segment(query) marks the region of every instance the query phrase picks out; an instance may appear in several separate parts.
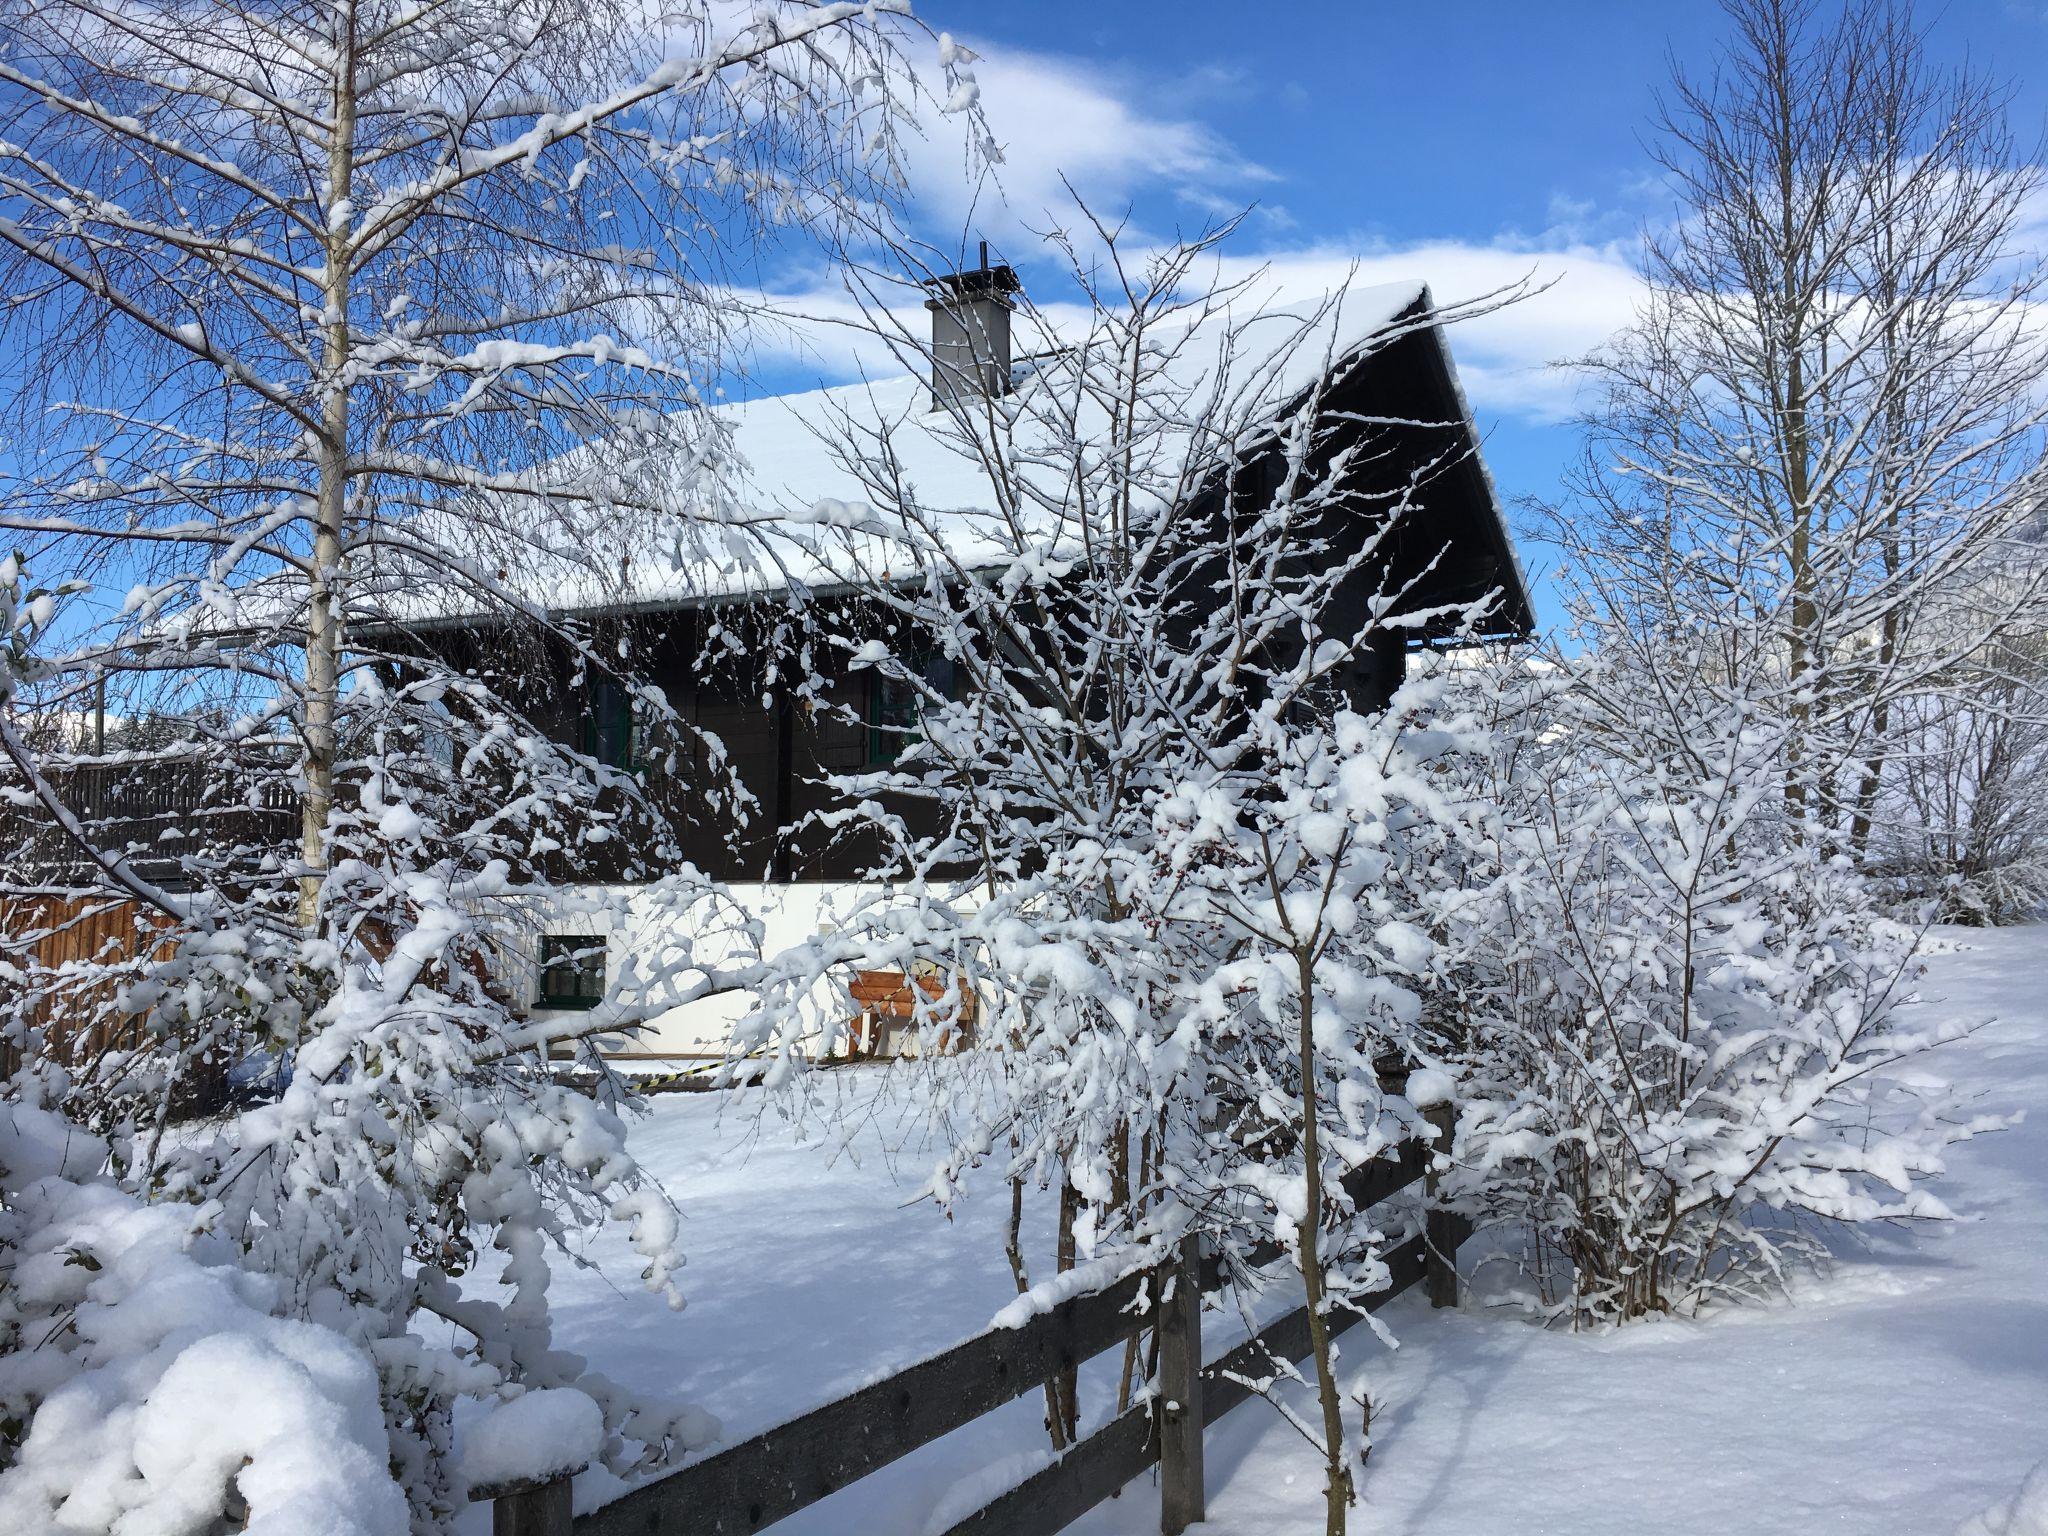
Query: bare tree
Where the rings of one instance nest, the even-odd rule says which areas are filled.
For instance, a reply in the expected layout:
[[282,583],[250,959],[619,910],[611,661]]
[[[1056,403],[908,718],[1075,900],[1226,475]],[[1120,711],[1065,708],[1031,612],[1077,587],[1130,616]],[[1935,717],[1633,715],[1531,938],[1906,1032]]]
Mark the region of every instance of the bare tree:
[[[645,1410],[548,1343],[546,1245],[569,1221],[631,1220],[650,1289],[674,1299],[674,1212],[634,1171],[617,1118],[534,1069],[566,1036],[526,1025],[491,978],[519,911],[549,890],[550,853],[660,829],[634,776],[559,741],[551,694],[598,674],[633,694],[658,728],[677,725],[613,641],[564,615],[602,600],[633,565],[689,582],[693,560],[750,558],[709,400],[731,360],[744,307],[727,288],[775,233],[828,234],[845,203],[882,217],[901,188],[898,138],[915,88],[889,6],[633,4],[603,0],[176,0],[141,10],[89,0],[9,0],[0,7],[0,239],[5,338],[27,365],[12,404],[22,441],[0,523],[50,593],[31,599],[39,658],[0,724],[10,835],[6,951],[28,983],[4,1001],[22,1067],[7,1102],[51,1103],[109,1135],[110,1174],[141,1198],[223,1202],[218,1225],[291,1315],[337,1328],[376,1359],[397,1468],[422,1527],[446,1518],[462,1492],[445,1460],[454,1398],[576,1384],[602,1402],[619,1470],[704,1435],[702,1416]],[[291,1063],[282,1103],[193,1138],[164,1135],[179,1085],[201,1065]],[[152,773],[201,806],[146,847],[95,832],[77,795]],[[93,708],[111,690],[115,712],[163,723],[147,748],[32,750],[10,711]],[[60,975],[31,956],[71,900],[132,925],[126,953]],[[427,613],[464,615],[474,632],[538,637],[531,655],[480,653],[425,633]],[[725,920],[716,890],[676,884],[678,947]],[[457,1292],[484,1235],[507,1255],[502,1301]],[[621,989],[692,971],[677,951],[646,960]],[[56,1317],[22,1325],[60,1356],[70,1335]],[[446,1323],[425,1355],[409,1330],[422,1311]],[[611,1001],[578,1034],[621,1022]]]
[[[500,604],[525,542],[542,541],[557,558],[585,549],[594,594],[605,589],[622,519],[667,526],[672,540],[722,513],[715,457],[698,404],[715,371],[731,309],[713,284],[732,242],[756,226],[827,215],[835,195],[888,182],[898,121],[885,94],[859,105],[856,80],[900,75],[885,35],[829,7],[792,6],[732,25],[710,7],[307,3],[270,15],[205,0],[153,10],[147,23],[87,0],[27,0],[7,8],[0,33],[10,340],[37,360],[16,403],[38,446],[33,476],[12,495],[6,527],[39,543],[67,537],[66,561],[134,583],[126,644],[103,640],[98,659],[116,671],[217,664],[218,644],[187,660],[162,643],[173,613],[193,640],[233,630],[245,658],[281,643],[300,659],[285,688],[299,703],[272,723],[298,752],[303,790],[301,925],[317,924],[346,648],[362,645],[404,584],[432,579]],[[236,591],[254,572],[273,573],[259,601]]]
[[1929,903],[1942,921],[1990,925],[2025,921],[2048,903],[2048,801],[2040,792],[2048,766],[2048,726],[2039,703],[2048,665],[2040,639],[2024,636],[1988,644],[1967,691],[1945,691],[1901,703],[1899,746],[1887,766],[1883,794],[1873,802],[1873,834],[1866,864],[1875,880],[1899,903]]
[[[930,1187],[950,1202],[987,1168],[1009,1185],[1016,1317],[1163,1259],[1193,1233],[1224,1253],[1247,1297],[1275,1281],[1257,1270],[1284,1255],[1311,1306],[1313,1371],[1281,1361],[1260,1385],[1326,1458],[1329,1531],[1342,1532],[1355,1491],[1332,1318],[1388,1284],[1384,1233],[1349,1201],[1343,1177],[1416,1131],[1415,1117],[1375,1065],[1406,1050],[1415,996],[1439,961],[1402,873],[1425,874],[1445,813],[1421,760],[1449,749],[1421,692],[1387,703],[1408,644],[1484,628],[1485,597],[1436,600],[1423,511],[1471,450],[1458,422],[1385,421],[1345,389],[1378,356],[1495,302],[1437,309],[1419,285],[1348,289],[1289,304],[1257,277],[1218,282],[1211,262],[1228,228],[1139,258],[1085,211],[1064,252],[1086,318],[1063,326],[1064,306],[1019,301],[1024,365],[983,387],[855,396],[826,435],[862,500],[819,509],[821,547],[860,594],[860,623],[842,638],[854,667],[877,669],[910,700],[893,764],[838,777],[830,829],[866,840],[881,889],[836,916],[832,934],[770,961],[759,1007],[735,1032],[735,1052],[767,1052],[790,1070],[831,1049],[852,1013],[843,980],[858,969],[926,975],[914,992],[931,1122],[948,1132]],[[1014,1220],[1027,1180],[1058,1191],[1056,1272],[1032,1284]],[[951,367],[870,292],[870,314],[919,374]],[[1056,1447],[1080,1424],[1070,1376],[1047,1403]],[[956,1056],[967,999],[976,999],[974,1041]],[[1288,1390],[1305,1382],[1316,1408],[1298,1413]]]
[[1681,637],[1723,688],[1793,723],[1781,772],[1788,806],[1806,833],[1866,854],[1884,775],[1902,750],[1903,700],[1968,693],[1996,664],[1985,640],[2041,623],[2042,571],[2018,546],[2048,487],[2042,255],[2018,244],[2041,171],[2013,145],[2001,91],[1975,76],[1936,67],[1908,10],[1890,0],[1860,0],[1838,10],[1807,0],[1730,0],[1731,42],[1706,78],[1676,68],[1655,148],[1678,196],[1677,216],[1645,241],[1646,298],[1639,323],[1587,363],[1598,395],[1573,493],[1545,519],[1579,576],[1574,616],[1596,644],[1648,654]]

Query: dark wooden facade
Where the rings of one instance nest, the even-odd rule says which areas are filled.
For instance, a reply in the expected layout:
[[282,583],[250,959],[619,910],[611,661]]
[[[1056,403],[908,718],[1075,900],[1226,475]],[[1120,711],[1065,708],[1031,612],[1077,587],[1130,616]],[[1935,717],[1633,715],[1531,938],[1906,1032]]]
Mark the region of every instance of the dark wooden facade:
[[[822,696],[798,703],[767,680],[759,661],[707,667],[701,662],[708,628],[773,630],[787,600],[777,595],[748,603],[700,604],[581,616],[603,638],[596,651],[608,655],[618,638],[628,640],[638,677],[661,688],[683,721],[720,739],[731,769],[759,804],[745,828],[711,814],[691,790],[710,776],[699,751],[674,774],[650,768],[645,780],[653,798],[668,806],[683,857],[721,878],[846,881],[875,873],[877,848],[857,840],[782,835],[832,805],[825,779],[878,762],[874,670],[830,672],[837,651],[821,648],[813,656],[828,678]],[[1406,330],[1343,373],[1326,394],[1326,409],[1340,421],[1322,450],[1333,455],[1360,433],[1372,433],[1372,445],[1350,471],[1358,524],[1347,537],[1360,538],[1413,487],[1418,504],[1397,522],[1380,561],[1340,595],[1335,619],[1366,628],[1367,603],[1382,590],[1404,590],[1406,612],[1488,603],[1477,638],[1505,639],[1525,634],[1533,624],[1529,603],[1440,333],[1426,326]],[[564,657],[549,685],[551,696],[529,699],[533,717],[561,741],[590,743],[593,685],[575,683]],[[1385,632],[1344,681],[1354,708],[1382,706],[1405,676],[1405,648]],[[632,849],[586,858],[574,878],[608,882],[636,876]],[[1405,634],[1410,648],[1446,638],[1458,622],[1447,619]],[[1239,472],[1253,482],[1278,483],[1276,454]],[[1218,516],[1219,492],[1176,514],[1197,518]],[[492,642],[473,632],[477,663],[486,665]],[[841,612],[833,620],[843,631],[862,632],[857,616]],[[1419,303],[1394,321],[1395,331],[1424,317]],[[1239,480],[1239,508],[1258,500]],[[920,808],[895,806],[914,826]]]
[[[847,880],[874,873],[878,849],[857,839],[783,835],[831,805],[825,779],[875,764],[885,756],[874,725],[876,672],[828,671],[844,653],[819,646],[812,661],[828,669],[822,694],[800,700],[770,676],[774,646],[732,647],[730,660],[706,661],[711,626],[759,639],[786,627],[787,599],[778,594],[745,602],[653,604],[568,616],[590,634],[593,654],[614,655],[624,644],[633,676],[660,688],[688,730],[674,743],[644,744],[635,772],[670,836],[619,840],[559,855],[558,878],[586,884],[648,879],[681,858],[724,880]],[[1405,589],[1409,611],[1493,600],[1481,637],[1519,636],[1532,626],[1529,604],[1439,331],[1422,324],[1421,300],[1391,325],[1398,333],[1342,374],[1325,398],[1339,422],[1325,453],[1364,431],[1374,438],[1352,471],[1358,538],[1413,486],[1420,505],[1397,523],[1380,563],[1342,595],[1336,618],[1364,627],[1367,602],[1386,587]],[[412,643],[487,678],[547,734],[623,765],[616,682],[580,674],[566,646],[505,625],[452,623],[411,629]],[[151,876],[176,881],[176,824],[204,807],[237,842],[287,850],[297,835],[296,808],[280,800],[275,780],[253,793],[198,782],[188,766],[84,771],[107,846],[145,849]],[[1400,684],[1406,660],[1399,645],[1380,644],[1345,682],[1354,706],[1376,707]],[[715,776],[694,731],[717,737],[730,770],[755,801],[745,821],[711,808],[703,789]],[[1241,469],[1236,501],[1255,503],[1261,478],[1277,485],[1279,465],[1273,458]],[[1213,493],[1175,515],[1218,517],[1222,496]],[[1406,633],[1416,646],[1446,637],[1446,624]],[[851,612],[836,615],[840,628],[860,629]],[[898,807],[914,824],[917,807]]]
[[[853,840],[784,835],[833,803],[825,779],[871,765],[884,738],[868,724],[873,712],[871,673],[839,671],[813,697],[801,699],[771,676],[771,665],[759,655],[722,658],[705,641],[711,610],[696,608],[598,621],[599,652],[611,652],[622,637],[630,644],[634,676],[662,690],[682,729],[664,737],[639,728],[631,752],[620,750],[616,738],[596,742],[612,681],[577,673],[564,649],[553,656],[542,680],[526,682],[524,703],[533,722],[557,741],[582,747],[635,774],[650,802],[663,812],[682,858],[722,880],[852,879],[869,870],[876,851]],[[643,847],[600,847],[579,852],[558,877],[589,882],[631,881],[662,872]],[[716,738],[726,770],[754,802],[741,815],[715,806],[704,788],[718,777],[703,737]],[[729,630],[747,625],[750,615],[719,609],[717,620]],[[762,627],[771,627],[780,598],[760,608]]]

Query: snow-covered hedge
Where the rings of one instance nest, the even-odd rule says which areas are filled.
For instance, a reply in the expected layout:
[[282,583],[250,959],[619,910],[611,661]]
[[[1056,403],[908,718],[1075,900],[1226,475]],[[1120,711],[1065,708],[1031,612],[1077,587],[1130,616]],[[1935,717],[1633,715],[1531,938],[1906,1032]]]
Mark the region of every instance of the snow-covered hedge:
[[16,1102],[0,1111],[0,1420],[23,1428],[17,1459],[0,1478],[0,1526],[21,1536],[45,1532],[200,1530],[232,1510],[263,1536],[404,1536],[410,1526],[405,1494],[391,1474],[377,1368],[368,1353],[328,1327],[277,1315],[278,1287],[240,1264],[234,1247],[209,1232],[218,1206],[143,1203],[100,1174],[109,1149],[47,1109]]
[[1447,1186],[1474,1217],[1503,1231],[1547,1300],[1580,1322],[1680,1311],[1779,1282],[1790,1262],[1822,1254],[1821,1225],[1950,1215],[1926,1181],[1943,1170],[1946,1146],[2003,1122],[1973,1112],[1913,1060],[1965,1028],[1931,1013],[1901,1013],[1917,976],[1917,932],[1888,918],[1851,865],[1788,818],[1783,785],[1788,733],[1738,706],[1668,715],[1618,702],[1654,696],[1650,683],[1614,660],[1585,658],[1569,672],[1475,671],[1464,680],[1498,715],[1490,775],[1470,791],[1494,805],[1466,852],[1470,885],[1444,908],[1464,962],[1438,1027],[1460,1071],[1456,1165]]

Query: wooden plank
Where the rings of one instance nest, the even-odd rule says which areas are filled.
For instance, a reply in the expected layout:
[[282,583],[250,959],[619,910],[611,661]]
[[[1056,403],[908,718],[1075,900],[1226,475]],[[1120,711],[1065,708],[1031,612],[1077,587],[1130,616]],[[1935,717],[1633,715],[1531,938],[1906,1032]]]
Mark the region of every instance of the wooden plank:
[[[1004,1404],[1142,1329],[1146,1318],[1135,1308],[1149,1277],[1136,1274],[1099,1293],[1073,1298],[1015,1330],[992,1331],[629,1493],[575,1521],[577,1536],[743,1536],[763,1529]],[[947,1536],[1050,1536],[1160,1460],[1149,1408],[1140,1404],[947,1532]],[[1199,1373],[1199,1423],[1205,1426],[1252,1393],[1225,1373],[1268,1375],[1267,1349],[1296,1361],[1309,1354],[1306,1308],[1299,1308]],[[1345,1187],[1361,1210],[1423,1178],[1426,1150],[1409,1142],[1395,1159],[1376,1160],[1347,1175]],[[1393,1286],[1366,1301],[1373,1312],[1423,1277],[1427,1245],[1419,1234],[1385,1254]],[[1342,1333],[1359,1319],[1351,1310],[1332,1315],[1332,1333]],[[1214,1288],[1219,1272],[1214,1257],[1202,1263],[1203,1288]]]
[[[1141,1404],[1068,1450],[1061,1457],[946,1531],[945,1536],[1051,1536],[1121,1489],[1160,1460],[1158,1441],[1152,1433],[1148,1405]],[[1310,1352],[1305,1306],[1275,1322],[1257,1336],[1203,1369],[1200,1423],[1205,1426],[1252,1395],[1249,1388],[1226,1377],[1226,1370],[1246,1377],[1270,1372],[1265,1345],[1298,1361]],[[1418,1236],[1390,1250],[1385,1257],[1393,1279],[1392,1288],[1367,1300],[1366,1311],[1376,1311],[1421,1280],[1424,1260],[1422,1240]],[[1360,1320],[1357,1312],[1345,1310],[1331,1316],[1332,1335],[1341,1334]],[[1169,1529],[1169,1514],[1162,1482],[1161,1529]]]
[[1022,1328],[995,1330],[640,1488],[576,1521],[580,1536],[733,1536],[758,1531],[1002,1405],[1131,1335],[1144,1321],[1134,1307],[1147,1278],[1140,1274],[1031,1318]]
[[1051,1536],[1143,1474],[1158,1459],[1148,1407],[1139,1404],[1067,1450],[1062,1456],[949,1529],[944,1536]]
[[[96,896],[38,896],[0,902],[0,922],[21,959],[44,973],[43,984],[63,991],[65,1019],[53,1018],[47,1001],[30,1015],[54,1032],[46,1045],[52,1050],[80,1048],[92,1052],[134,1044],[140,1020],[116,1020],[113,1006],[119,983],[116,978],[91,978],[90,967],[122,965],[135,959],[146,942],[158,956],[167,953],[170,940],[160,937],[169,920],[141,912],[133,901]],[[90,1029],[81,1036],[76,1020],[89,1019]]]
[[1363,1210],[1386,1199],[1425,1176],[1429,1150],[1416,1140],[1403,1142],[1396,1158],[1375,1160],[1354,1169],[1343,1177],[1342,1184],[1356,1209]]
[[[1470,1221],[1454,1212],[1438,1206],[1440,1175],[1432,1170],[1427,1177],[1428,1204],[1425,1231],[1429,1254],[1426,1280],[1430,1302],[1433,1308],[1455,1308],[1459,1302],[1458,1251],[1472,1233]],[[1439,1133],[1432,1149],[1448,1156],[1455,1136],[1455,1108],[1449,1104],[1438,1104],[1425,1112],[1425,1118]]]
[[573,1526],[572,1503],[572,1479],[565,1476],[546,1483],[498,1496],[493,1503],[493,1536],[571,1536]]
[[1157,1409],[1160,1421],[1159,1444],[1162,1536],[1176,1536],[1205,1519],[1204,1392],[1200,1277],[1202,1268],[1199,1240],[1191,1235],[1182,1240],[1179,1263],[1171,1277],[1172,1291],[1160,1305]]
[[[1238,1377],[1263,1378],[1272,1375],[1271,1360],[1276,1357],[1300,1362],[1311,1353],[1307,1306],[1300,1307],[1282,1317],[1204,1369],[1204,1423],[1210,1423],[1254,1394]],[[1371,1295],[1365,1302],[1365,1312],[1376,1312],[1424,1278],[1426,1243],[1420,1233],[1382,1254],[1393,1281],[1388,1289]],[[1341,1307],[1330,1312],[1329,1325],[1332,1336],[1341,1334],[1362,1319],[1356,1310]]]

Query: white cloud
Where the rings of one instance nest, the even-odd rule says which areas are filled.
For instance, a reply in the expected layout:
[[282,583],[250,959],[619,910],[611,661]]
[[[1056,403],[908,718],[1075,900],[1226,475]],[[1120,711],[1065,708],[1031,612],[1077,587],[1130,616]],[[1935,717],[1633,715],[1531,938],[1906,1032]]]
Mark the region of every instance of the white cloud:
[[[1585,355],[1631,321],[1641,289],[1624,247],[1562,244],[1549,249],[1519,241],[1482,244],[1442,240],[1405,243],[1328,241],[1224,256],[1218,276],[1232,282],[1264,268],[1261,289],[1279,304],[1322,297],[1348,282],[1356,286],[1418,280],[1428,283],[1439,305],[1448,308],[1526,283],[1534,291],[1514,302],[1454,325],[1449,339],[1463,382],[1478,412],[1541,422],[1561,421],[1572,413],[1579,379],[1571,370],[1552,366]],[[757,335],[763,370],[831,381],[898,374],[904,366],[846,290],[828,280],[773,296],[770,307],[799,318]],[[888,315],[915,336],[927,322],[920,303],[890,301]],[[1040,291],[1035,296],[1058,314],[1057,295]],[[1057,275],[1048,266],[1042,283]]]
[[925,123],[925,134],[909,151],[912,185],[920,225],[956,238],[970,223],[990,239],[1010,244],[1028,237],[1026,232],[1072,222],[1074,207],[1063,178],[1092,206],[1113,219],[1139,194],[1165,191],[1207,213],[1232,213],[1278,179],[1272,171],[1243,156],[1204,123],[1152,110],[1150,100],[1160,92],[1136,79],[1068,58],[991,46],[974,65],[990,136],[1001,152],[993,188],[978,188],[963,176],[960,137],[943,123]]
[[[1057,261],[1048,261],[1034,231],[1075,226],[1079,218],[1067,182],[1094,210],[1113,221],[1134,203],[1156,207],[1162,194],[1209,215],[1229,215],[1281,182],[1275,172],[1247,158],[1205,124],[1158,108],[1233,89],[1229,70],[1202,71],[1171,89],[1063,56],[980,46],[974,68],[991,136],[1003,151],[995,186],[977,186],[963,174],[962,119],[927,115],[908,152],[915,225],[944,251],[975,235],[987,237],[1022,270],[1041,305],[1066,297]],[[1326,294],[1345,282],[1426,281],[1443,306],[1532,280],[1541,292],[1455,327],[1450,343],[1468,392],[1479,412],[1553,422],[1572,413],[1577,378],[1552,364],[1584,355],[1629,321],[1639,292],[1624,231],[1634,213],[1561,198],[1553,200],[1549,228],[1534,237],[1505,229],[1493,240],[1292,239],[1291,219],[1278,209],[1234,242],[1241,251],[1262,236],[1267,244],[1225,257],[1221,274],[1228,280],[1263,265],[1279,302]],[[900,373],[903,366],[889,346],[865,328],[859,307],[831,274],[792,274],[777,306],[806,318],[757,336],[757,362],[776,381],[842,381]],[[890,314],[917,335],[927,323],[915,295],[890,296]],[[1130,230],[1126,249],[1142,249],[1148,235]]]
[[1571,415],[1578,379],[1571,370],[1556,367],[1598,347],[1632,319],[1641,290],[1624,246],[1564,244],[1549,247],[1521,242],[1478,243],[1440,240],[1404,243],[1332,242],[1227,259],[1226,276],[1264,264],[1282,298],[1328,293],[1350,278],[1361,285],[1416,279],[1427,283],[1440,307],[1451,307],[1526,283],[1535,291],[1518,300],[1455,325],[1449,339],[1463,382],[1477,410],[1550,422]]
[[[926,115],[910,153],[914,223],[942,253],[978,234],[1021,269],[1039,305],[1055,308],[1068,293],[1062,269],[1031,232],[1080,224],[1067,183],[1099,214],[1113,221],[1134,205],[1148,212],[1174,203],[1223,217],[1283,186],[1282,176],[1249,158],[1186,110],[1253,89],[1230,67],[1205,67],[1166,83],[1052,54],[989,47],[974,65],[991,136],[1003,150],[997,186],[975,186],[963,173],[962,119]],[[1442,307],[1527,283],[1528,297],[1454,326],[1449,344],[1478,414],[1549,424],[1573,414],[1582,377],[1565,364],[1594,350],[1632,320],[1644,290],[1632,267],[1636,229],[1643,214],[1668,203],[1670,189],[1647,173],[1595,200],[1553,193],[1540,233],[1504,228],[1484,239],[1304,236],[1277,206],[1240,232],[1220,269],[1226,280],[1267,268],[1266,288],[1279,303],[1323,296],[1346,282],[1426,281]],[[792,274],[781,302],[808,319],[761,340],[760,359],[777,384],[892,375],[904,366],[888,346],[864,329],[859,307],[828,273]],[[2014,245],[2028,253],[2048,245],[2048,191],[2022,209]],[[890,297],[890,313],[915,335],[927,324],[915,293]],[[1160,231],[1126,230],[1125,252],[1140,255]]]

